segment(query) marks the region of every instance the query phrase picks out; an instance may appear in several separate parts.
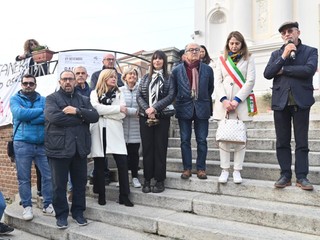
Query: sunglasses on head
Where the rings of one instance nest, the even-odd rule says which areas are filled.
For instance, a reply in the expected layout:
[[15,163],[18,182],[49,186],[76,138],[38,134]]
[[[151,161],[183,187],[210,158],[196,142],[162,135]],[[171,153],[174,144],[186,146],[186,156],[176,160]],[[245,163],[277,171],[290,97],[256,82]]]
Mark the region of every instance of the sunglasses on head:
[[30,87],[34,87],[35,85],[35,83],[33,82],[22,82],[22,85],[26,87],[29,85]]

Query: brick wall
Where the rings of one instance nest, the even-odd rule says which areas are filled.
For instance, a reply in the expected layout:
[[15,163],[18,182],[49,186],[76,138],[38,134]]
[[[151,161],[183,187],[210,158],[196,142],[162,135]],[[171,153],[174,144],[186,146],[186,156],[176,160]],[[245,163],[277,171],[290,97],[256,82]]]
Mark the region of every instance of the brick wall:
[[[18,192],[18,184],[17,180],[15,163],[12,163],[7,155],[6,149],[7,143],[11,138],[12,132],[12,125],[6,125],[8,126],[4,126],[0,127],[0,189],[5,197],[14,200],[15,196]],[[34,167],[32,170],[32,185],[34,186],[36,183],[36,175]]]

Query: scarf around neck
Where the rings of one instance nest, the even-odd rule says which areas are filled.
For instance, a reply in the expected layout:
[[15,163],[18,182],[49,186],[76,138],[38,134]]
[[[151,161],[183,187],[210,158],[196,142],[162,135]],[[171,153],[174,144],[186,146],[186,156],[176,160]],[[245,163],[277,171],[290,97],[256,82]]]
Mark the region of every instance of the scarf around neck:
[[199,79],[199,74],[198,69],[200,64],[200,60],[198,60],[192,63],[188,60],[186,60],[185,63],[187,73],[189,80],[191,84],[191,96],[196,100],[198,99],[198,95]]
[[116,97],[116,89],[112,89],[112,90],[105,93],[100,97],[99,98],[99,103],[101,103],[105,105],[111,105],[114,100]]
[[151,81],[149,85],[149,105],[150,107],[154,105],[158,100],[159,99],[159,95],[160,93],[160,96],[163,91],[163,85],[164,79],[163,75],[163,71],[162,69],[160,70],[154,70],[152,76]]
[[232,60],[235,64],[236,66],[237,64],[241,59],[243,57],[243,53],[241,52],[234,53],[230,51],[228,54],[228,55]]

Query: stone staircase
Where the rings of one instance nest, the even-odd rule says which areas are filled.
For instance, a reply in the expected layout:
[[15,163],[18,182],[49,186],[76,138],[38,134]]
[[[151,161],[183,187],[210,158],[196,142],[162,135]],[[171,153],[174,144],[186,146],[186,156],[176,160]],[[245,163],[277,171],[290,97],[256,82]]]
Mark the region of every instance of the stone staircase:
[[[92,185],[87,185],[87,208],[85,215],[91,223],[85,227],[78,227],[69,217],[69,228],[65,230],[56,229],[54,218],[41,215],[41,202],[36,203],[40,208],[35,209],[35,217],[31,222],[22,221],[21,216],[22,208],[16,202],[7,207],[5,218],[6,222],[23,231],[48,239],[179,239],[267,239],[298,239],[320,239],[320,147],[320,120],[314,115],[310,123],[310,171],[309,178],[315,188],[313,192],[304,191],[293,185],[284,189],[275,189],[273,185],[275,180],[279,177],[279,168],[275,153],[275,136],[273,123],[271,114],[256,117],[248,126],[248,149],[242,174],[244,180],[242,184],[233,184],[232,179],[226,184],[221,184],[217,181],[220,173],[219,160],[219,153],[214,138],[217,125],[215,122],[210,123],[210,130],[208,141],[207,171],[209,175],[207,180],[199,180],[195,174],[188,180],[181,180],[180,175],[182,168],[179,135],[179,129],[176,121],[173,121],[171,127],[168,154],[166,189],[163,193],[157,194],[152,193],[146,194],[142,193],[140,189],[131,188],[131,198],[135,205],[132,209],[116,203],[119,194],[119,190],[114,183],[106,187],[108,201],[105,207],[98,205],[96,195],[92,193]],[[192,144],[194,157],[196,154],[196,145],[193,138]],[[140,170],[141,182],[143,174]],[[12,240],[20,240],[12,236]]]

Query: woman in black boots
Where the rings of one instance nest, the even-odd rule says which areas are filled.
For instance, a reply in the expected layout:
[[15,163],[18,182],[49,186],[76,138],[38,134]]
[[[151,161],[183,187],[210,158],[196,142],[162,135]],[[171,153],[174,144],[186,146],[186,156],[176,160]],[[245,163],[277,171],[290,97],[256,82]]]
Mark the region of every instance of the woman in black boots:
[[[157,50],[159,51],[154,52],[151,58],[151,63],[149,71],[141,80],[137,95],[137,100],[139,107],[139,117],[141,140],[142,142],[143,156],[144,184],[141,192],[147,193],[151,192],[156,193],[162,193],[165,189],[164,182],[166,178],[166,168],[167,152],[169,132],[170,122],[170,117],[174,114],[165,114],[164,109],[174,101],[174,88],[169,79],[169,75],[167,69],[167,57],[163,51]],[[151,187],[151,179],[155,179],[155,185]]]
[[90,97],[92,106],[96,109],[100,116],[99,120],[96,124],[91,124],[90,128],[92,136],[92,144],[90,157],[94,158],[94,166],[96,170],[96,174],[93,179],[94,191],[99,194],[99,198],[98,202],[101,206],[106,204],[105,193],[105,176],[104,172],[105,166],[105,160],[106,154],[112,154],[116,162],[118,170],[120,192],[119,199],[119,204],[124,204],[124,205],[132,208],[133,204],[128,197],[130,192],[129,185],[127,159],[127,152],[125,143],[122,123],[122,119],[126,116],[127,109],[125,105],[125,100],[117,85],[117,72],[113,69],[105,69],[100,73],[96,87],[91,93]]

